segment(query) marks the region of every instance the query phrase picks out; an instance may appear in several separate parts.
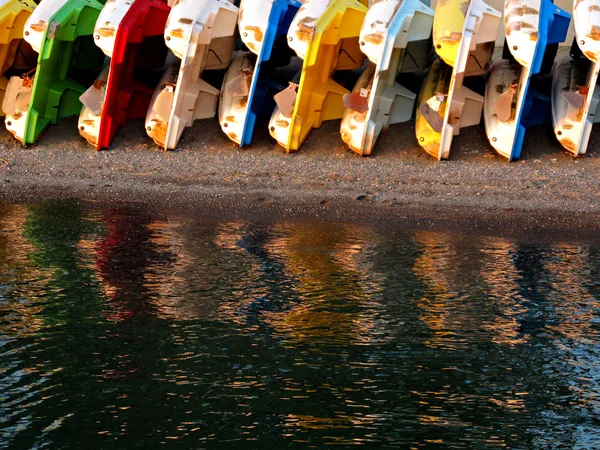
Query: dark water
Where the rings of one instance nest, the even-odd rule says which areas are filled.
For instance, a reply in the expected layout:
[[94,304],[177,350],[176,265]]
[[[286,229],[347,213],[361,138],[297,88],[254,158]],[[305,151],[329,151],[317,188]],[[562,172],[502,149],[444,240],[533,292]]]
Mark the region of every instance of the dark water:
[[161,444],[191,448],[320,448],[328,445],[391,448],[600,448],[600,244],[551,241],[536,244],[501,238],[433,232],[391,231],[369,226],[343,224],[214,222],[140,210],[106,209],[52,203],[34,206],[0,205],[0,444],[2,448],[154,448]]

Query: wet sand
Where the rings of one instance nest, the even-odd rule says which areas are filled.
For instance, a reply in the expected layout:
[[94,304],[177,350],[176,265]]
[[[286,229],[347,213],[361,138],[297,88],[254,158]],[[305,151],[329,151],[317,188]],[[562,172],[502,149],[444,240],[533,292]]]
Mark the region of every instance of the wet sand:
[[372,157],[363,158],[346,149],[339,136],[339,121],[332,121],[313,131],[299,152],[287,155],[270,137],[261,123],[254,144],[240,150],[223,135],[216,120],[203,120],[186,132],[177,151],[164,153],[147,138],[142,121],[135,121],[120,130],[110,151],[96,152],[76,133],[76,119],[69,119],[49,129],[39,144],[23,149],[4,129],[0,132],[0,200],[7,202],[36,202],[48,199],[75,198],[90,201],[152,205],[157,207],[181,209],[208,216],[241,217],[252,220],[288,217],[367,222],[405,226],[459,227],[465,230],[493,230],[508,233],[551,231],[578,233],[600,229],[600,133],[597,128],[592,135],[587,156],[575,159],[556,142],[550,124],[534,128],[527,133],[522,161],[510,163],[494,153],[487,143],[483,125],[465,129],[455,139],[450,161],[437,162],[417,146],[412,122],[392,126],[380,139]]

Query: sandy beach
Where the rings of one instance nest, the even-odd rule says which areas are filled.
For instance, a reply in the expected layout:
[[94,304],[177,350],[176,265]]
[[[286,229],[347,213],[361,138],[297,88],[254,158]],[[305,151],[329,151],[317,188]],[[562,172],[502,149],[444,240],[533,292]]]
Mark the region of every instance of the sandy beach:
[[76,133],[76,119],[68,119],[49,129],[39,144],[24,149],[3,129],[0,134],[0,200],[7,202],[36,202],[48,199],[77,198],[81,200],[152,205],[163,208],[183,208],[198,214],[240,217],[251,219],[292,217],[427,226],[460,225],[462,229],[495,230],[507,233],[549,231],[590,232],[600,228],[600,137],[597,129],[593,132],[586,157],[575,159],[556,142],[550,124],[528,130],[521,161],[510,163],[494,153],[487,142],[483,125],[465,129],[455,139],[450,161],[436,162],[417,146],[412,122],[392,126],[380,139],[372,157],[361,157],[346,149],[339,136],[339,121],[332,121],[313,131],[299,152],[287,155],[271,138],[260,123],[253,146],[239,149],[222,134],[216,119],[201,121],[186,132],[177,151],[164,153],[147,138],[142,121],[135,121],[120,130],[110,151],[96,152]]

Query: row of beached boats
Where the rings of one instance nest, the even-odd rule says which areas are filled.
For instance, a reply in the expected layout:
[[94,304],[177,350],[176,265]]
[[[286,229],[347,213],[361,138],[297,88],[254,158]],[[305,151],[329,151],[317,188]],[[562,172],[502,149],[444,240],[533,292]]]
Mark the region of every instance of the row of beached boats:
[[[175,149],[185,129],[198,120],[218,116],[222,131],[239,146],[250,145],[260,116],[267,118],[270,135],[289,152],[298,150],[312,129],[327,120],[341,119],[341,138],[355,153],[370,155],[380,134],[394,124],[410,121],[416,109],[416,137],[419,145],[438,160],[450,157],[453,137],[464,127],[479,124],[483,115],[487,137],[495,150],[511,161],[520,157],[526,128],[546,122],[550,108],[554,130],[561,145],[575,155],[585,154],[596,113],[600,92],[597,88],[600,48],[600,0],[575,0],[573,7],[575,37],[570,56],[555,65],[551,93],[539,89],[540,75],[551,73],[559,42],[565,41],[571,16],[548,0],[506,0],[503,13],[482,0],[439,0],[434,11],[425,0],[375,0],[370,3],[351,0],[241,0],[240,8],[225,0],[39,0],[0,0],[0,66],[2,70],[0,92],[6,127],[24,146],[36,142],[49,125],[79,113],[79,133],[98,150],[109,147],[118,129],[130,119],[145,118],[146,133],[162,148]],[[428,69],[419,94],[402,84],[405,76]],[[502,57],[491,62],[501,25],[506,36]],[[362,71],[352,90],[344,87],[344,73]],[[219,90],[210,75],[227,69]],[[290,70],[290,62],[296,55],[303,63],[300,71]],[[164,69],[162,78],[152,81],[152,74]],[[488,74],[484,89],[481,77]]]

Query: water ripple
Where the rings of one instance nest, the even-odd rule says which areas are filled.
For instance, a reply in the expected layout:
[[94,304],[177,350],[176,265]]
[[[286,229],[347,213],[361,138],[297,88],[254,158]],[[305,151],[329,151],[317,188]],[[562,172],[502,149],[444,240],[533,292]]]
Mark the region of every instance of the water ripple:
[[448,232],[400,231],[348,224],[219,222],[135,208],[92,208],[69,202],[25,206],[0,204],[0,448],[49,448],[81,446],[155,447],[160,444],[222,448],[321,447],[331,445],[388,448],[600,448],[600,250],[595,244],[552,241],[537,243]]

